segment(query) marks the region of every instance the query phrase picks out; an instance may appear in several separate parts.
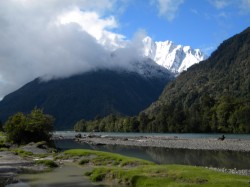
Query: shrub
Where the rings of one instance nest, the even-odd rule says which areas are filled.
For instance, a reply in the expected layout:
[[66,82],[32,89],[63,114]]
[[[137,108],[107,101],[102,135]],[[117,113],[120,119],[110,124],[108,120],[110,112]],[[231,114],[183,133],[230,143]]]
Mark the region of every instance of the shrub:
[[14,143],[21,144],[26,144],[32,142],[46,141],[50,141],[51,133],[53,129],[54,118],[51,116],[43,113],[43,111],[44,110],[35,108],[31,112],[31,113],[26,115],[22,113],[17,113],[10,117],[5,124],[4,129],[7,135],[7,140]]

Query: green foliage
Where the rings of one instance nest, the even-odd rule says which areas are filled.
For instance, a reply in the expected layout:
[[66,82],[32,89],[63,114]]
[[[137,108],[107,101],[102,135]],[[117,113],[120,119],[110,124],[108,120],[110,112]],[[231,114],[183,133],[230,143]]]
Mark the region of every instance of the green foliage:
[[3,147],[5,147],[4,143],[6,142],[6,134],[5,133],[0,131],[0,148]]
[[190,107],[186,107],[182,105],[179,107],[173,104],[168,104],[164,105],[154,114],[147,114],[143,112],[137,117],[128,117],[124,116],[110,115],[104,118],[96,120],[88,121],[80,120],[75,126],[75,130],[78,131],[84,130],[90,132],[95,131],[118,132],[194,132],[210,132],[233,133],[250,133],[250,100],[240,99],[232,97],[225,97],[225,96],[215,99],[206,95],[202,95],[197,99],[195,103],[190,105]]
[[38,160],[34,163],[39,164],[41,164],[46,166],[50,168],[54,168],[58,167],[58,164],[55,162],[51,160]]
[[5,133],[6,131],[8,141],[19,144],[26,144],[30,142],[34,142],[45,141],[49,142],[50,141],[51,133],[53,129],[53,124],[54,120],[52,116],[43,113],[43,110],[35,108],[31,112],[31,113],[26,115],[22,113],[17,113],[10,117],[6,122],[4,127]]
[[103,118],[99,118],[95,120],[89,121],[81,120],[75,124],[74,129],[75,131],[90,132],[96,131],[107,132],[139,132],[139,129],[140,123],[136,117],[129,117],[118,115],[111,114],[106,117]]

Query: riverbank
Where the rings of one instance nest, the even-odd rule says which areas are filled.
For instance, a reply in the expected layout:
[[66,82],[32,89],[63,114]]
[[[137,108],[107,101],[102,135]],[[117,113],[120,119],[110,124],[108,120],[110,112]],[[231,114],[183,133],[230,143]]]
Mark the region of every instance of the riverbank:
[[[33,143],[24,146],[18,147],[15,145],[10,146],[12,147],[6,148],[2,148],[0,151],[0,187],[3,187],[9,184],[15,183],[19,182],[18,175],[24,173],[38,173],[48,171],[51,169],[49,164],[53,163],[53,159],[52,152],[54,149],[42,147],[46,145],[42,143],[37,144]],[[44,162],[40,162],[39,164],[39,160],[47,160]]]
[[89,135],[85,135],[87,136],[82,136],[75,139],[78,142],[86,143],[96,145],[119,145],[147,147],[159,147],[168,148],[181,149],[204,150],[218,150],[233,151],[250,152],[250,139],[229,139],[225,138],[224,140],[220,140],[217,138],[194,138],[162,137],[153,136],[127,137],[107,136]]
[[[88,179],[83,176],[83,170],[88,177],[94,182],[102,182],[100,183],[110,185],[110,181],[115,182],[115,186],[126,185],[141,186],[140,181],[146,179],[150,186],[161,186],[168,183],[174,186],[181,183],[189,185],[201,186],[205,184],[212,187],[214,183],[222,184],[219,186],[228,186],[229,180],[232,187],[236,184],[242,186],[248,186],[250,180],[249,176],[239,176],[242,175],[247,175],[250,173],[234,173],[239,175],[223,174],[224,173],[233,173],[227,171],[217,172],[211,171],[211,169],[218,171],[215,167],[208,170],[202,167],[179,165],[160,165],[156,163],[112,153],[91,150],[75,149],[57,153],[55,154],[49,153],[43,154],[44,149],[37,148],[35,143],[16,149],[16,153],[12,150],[0,151],[0,166],[6,166],[2,168],[2,173],[9,173],[13,172],[13,176],[9,175],[6,179],[10,180],[0,186],[5,186],[10,183],[21,181],[16,175],[25,172],[45,171],[44,168],[37,170],[41,166],[37,164],[36,160],[45,161],[49,159],[53,160],[61,166],[50,173],[44,173],[33,176],[27,176],[24,181],[37,182],[39,185],[44,183],[44,181],[48,182],[48,186],[68,186],[73,184],[73,186],[95,186],[90,183]],[[18,182],[16,186],[15,184],[9,185],[12,187],[20,186]],[[76,167],[74,164],[79,164],[82,166]],[[74,170],[77,169],[74,173],[72,177],[72,170]],[[23,154],[28,156],[21,156],[17,154]],[[67,181],[62,180],[62,176]],[[85,172],[87,168],[89,172]],[[190,173],[187,177],[186,173]],[[19,149],[23,150],[18,152]],[[11,168],[8,166],[14,166]],[[79,178],[76,180],[76,176]],[[24,183],[26,186],[29,185]]]

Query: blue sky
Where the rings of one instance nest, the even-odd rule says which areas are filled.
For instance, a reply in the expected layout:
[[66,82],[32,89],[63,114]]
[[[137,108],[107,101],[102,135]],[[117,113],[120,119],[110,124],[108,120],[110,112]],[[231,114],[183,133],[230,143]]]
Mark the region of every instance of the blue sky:
[[[208,55],[217,48],[220,43],[224,40],[246,29],[250,24],[250,0],[0,0],[0,99],[9,93],[17,89],[37,77],[56,78],[65,77],[84,72],[97,68],[111,66],[120,66],[127,67],[129,62],[140,56],[138,49],[141,47],[142,39],[147,35],[151,37],[155,41],[163,41],[170,40],[177,44],[188,45],[194,48],[199,48]],[[121,50],[115,62],[109,59],[111,54],[115,50]]]
[[[182,1],[176,0],[171,1],[169,0],[156,1],[136,0],[129,3],[123,13],[117,16],[120,25],[117,31],[130,39],[137,30],[142,29],[146,31],[149,36],[158,41],[170,40],[177,44],[188,45],[192,46],[194,48],[199,48],[209,55],[222,41],[242,31],[250,26],[250,0],[180,0]],[[160,14],[161,4],[176,7],[176,11],[171,11],[171,7],[168,8]]]

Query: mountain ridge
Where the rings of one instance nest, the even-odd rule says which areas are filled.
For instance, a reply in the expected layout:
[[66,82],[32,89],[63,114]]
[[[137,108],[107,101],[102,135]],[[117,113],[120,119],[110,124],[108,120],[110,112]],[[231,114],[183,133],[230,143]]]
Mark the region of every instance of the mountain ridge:
[[46,81],[42,81],[38,78],[28,83],[16,91],[6,96],[0,103],[0,114],[1,119],[5,120],[10,116],[17,112],[29,113],[34,107],[43,108],[45,112],[51,114],[56,118],[55,127],[57,129],[72,129],[75,122],[82,118],[89,119],[93,119],[98,116],[101,117],[105,116],[111,113],[115,114],[132,115],[136,115],[143,109],[149,106],[159,96],[170,77],[163,76],[164,77],[146,77],[135,72],[121,71],[114,71],[106,69],[102,69],[73,76],[66,78],[54,79]]
[[142,111],[139,115],[134,117],[110,115],[102,119],[87,121],[82,120],[76,123],[75,130],[92,130],[120,132],[158,132],[195,133],[250,133],[250,41],[250,28],[247,28],[246,30],[226,40],[219,46],[217,50],[212,53],[211,57],[206,60],[192,66],[182,73],[174,80],[169,83],[165,88],[158,99],[146,109]]
[[[250,28],[248,28],[243,31],[224,41],[212,55],[206,60],[192,66],[188,70],[181,73],[175,80],[168,84],[157,101],[144,111],[151,118],[160,119],[159,115],[165,116],[163,121],[172,128],[176,125],[176,131],[190,131],[193,127],[193,131],[206,131],[204,130],[215,132],[229,132],[233,133],[238,132],[243,132],[245,133],[250,131],[250,121],[249,117],[250,109],[249,103],[250,99]],[[175,116],[171,119],[165,115],[172,115]],[[231,129],[233,125],[236,129]],[[239,117],[245,118],[240,120]],[[172,124],[171,120],[176,123]]]
[[189,46],[176,45],[171,41],[168,40],[155,42],[148,36],[143,39],[143,55],[153,60],[158,64],[164,67],[177,75],[191,66],[204,60],[207,58],[205,54],[202,53],[200,49],[193,49]]

